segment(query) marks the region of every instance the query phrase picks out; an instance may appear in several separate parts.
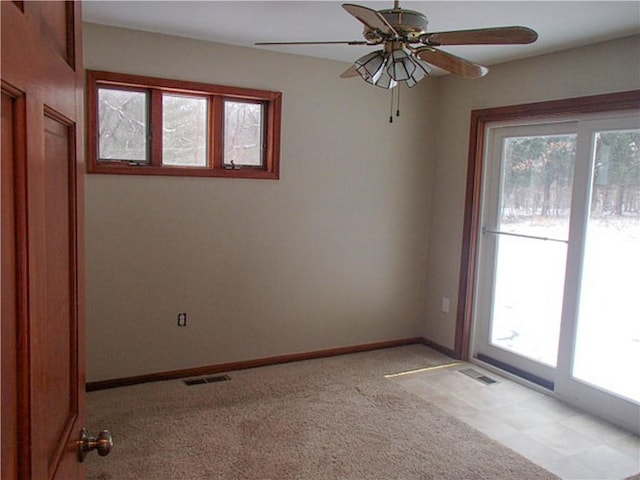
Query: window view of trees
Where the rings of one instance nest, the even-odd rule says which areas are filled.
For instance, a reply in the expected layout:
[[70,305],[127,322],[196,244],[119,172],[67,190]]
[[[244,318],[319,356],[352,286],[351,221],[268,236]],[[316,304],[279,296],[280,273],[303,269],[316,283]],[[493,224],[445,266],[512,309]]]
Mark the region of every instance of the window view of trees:
[[99,109],[99,158],[103,160],[114,160],[138,162],[148,162],[147,133],[147,94],[143,92],[101,88],[98,91]]
[[163,144],[162,161],[164,165],[187,166],[207,166],[207,131],[208,117],[207,98],[163,94],[163,126],[162,130]]
[[[568,218],[571,201],[571,189],[576,143],[575,135],[508,138],[505,143],[502,200],[502,221],[508,223],[534,217],[549,219]],[[591,207],[592,218],[619,217],[640,219],[640,130],[617,132],[601,132],[596,135],[595,168]]]
[[576,135],[561,135],[554,136],[515,137],[506,139],[504,147],[502,206],[501,223],[513,223],[525,220],[535,220],[546,224],[567,225],[571,204],[571,194],[576,146]]
[[597,218],[620,217],[640,219],[640,130],[612,132],[601,132],[596,135],[596,145],[595,170],[591,208],[591,216]]
[[280,138],[282,93],[278,92],[108,72],[87,70],[87,112],[89,120],[87,172],[116,174],[273,179],[279,179]]
[[262,166],[263,163],[262,135],[263,129],[263,113],[261,104],[225,101],[224,128],[224,165]]
[[[143,92],[105,88],[99,88],[99,155],[102,160],[141,162],[148,163],[148,149],[147,94]],[[162,164],[170,166],[206,166],[208,153],[207,149],[208,129],[208,98],[182,95],[162,94]],[[263,104],[246,102],[224,101],[224,164],[230,166],[263,166]]]
[[[530,235],[536,238],[515,237],[502,235],[496,238],[497,257],[496,261],[494,301],[491,336],[492,343],[554,367],[556,362],[562,304],[562,290],[567,249],[564,241],[568,240],[577,137],[575,134],[559,134],[516,137],[508,137],[503,140],[501,169],[502,173],[498,215],[500,231],[521,235]],[[561,242],[545,242],[542,238],[553,238]]]
[[566,244],[561,242],[548,242],[540,239],[551,238],[566,242],[568,238],[577,138],[575,134],[517,136],[503,139],[500,208],[498,214],[500,231],[537,237],[531,238],[504,236],[497,238],[497,253],[493,319],[491,337],[493,343],[545,364],[555,366],[562,304],[562,289],[566,256]]
[[[499,206],[499,230],[520,236],[501,236],[496,239],[497,252],[491,342],[502,347],[549,365],[555,365],[563,298],[564,278],[576,156],[577,134],[544,136],[508,137],[503,142]],[[621,362],[640,358],[637,340],[640,336],[640,324],[631,317],[637,314],[637,272],[640,266],[640,130],[598,132],[585,141],[594,147],[592,159],[580,158],[581,168],[589,161],[593,162],[593,186],[585,240],[581,289],[580,319],[575,374],[579,377],[640,400],[640,389],[634,390],[624,386],[624,382],[610,375],[611,369],[603,367],[587,353],[601,347],[606,340]],[[550,242],[543,239],[560,240]]]
[[[573,369],[573,376],[640,402],[640,382],[629,382],[625,369],[619,369],[618,365],[637,365],[640,361],[640,299],[638,295],[638,274],[640,263],[640,130],[598,132],[595,136],[594,176],[589,218],[585,243],[576,351]],[[605,360],[593,355],[594,351],[606,352]]]

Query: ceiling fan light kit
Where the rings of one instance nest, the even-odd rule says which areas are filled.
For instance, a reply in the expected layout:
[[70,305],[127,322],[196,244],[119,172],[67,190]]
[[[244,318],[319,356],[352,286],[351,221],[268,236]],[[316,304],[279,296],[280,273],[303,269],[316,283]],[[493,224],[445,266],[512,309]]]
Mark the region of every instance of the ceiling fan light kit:
[[412,55],[412,53],[403,48],[379,50],[368,54],[356,60],[354,64],[356,72],[367,82],[376,86],[387,89],[394,88],[399,82],[405,82],[408,87],[412,87],[425,77],[430,74],[431,69],[427,63]]

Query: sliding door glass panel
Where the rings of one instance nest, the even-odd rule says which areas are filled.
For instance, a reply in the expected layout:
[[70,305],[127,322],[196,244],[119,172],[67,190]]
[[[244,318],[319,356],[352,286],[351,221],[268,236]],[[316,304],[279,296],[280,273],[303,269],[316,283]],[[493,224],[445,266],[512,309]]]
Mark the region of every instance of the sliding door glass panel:
[[500,199],[496,230],[487,232],[496,236],[495,280],[490,338],[491,344],[552,367],[556,365],[562,306],[576,143],[576,135],[561,135],[516,137],[505,138],[503,142]]
[[640,403],[640,383],[637,379],[636,371],[640,361],[640,130],[598,132],[594,138],[594,175],[589,215],[587,223],[575,353],[572,374],[577,379]]
[[498,250],[493,319],[491,333],[491,344],[547,365],[555,367],[556,363],[561,316],[566,257],[566,245],[560,243],[513,237],[500,237]]

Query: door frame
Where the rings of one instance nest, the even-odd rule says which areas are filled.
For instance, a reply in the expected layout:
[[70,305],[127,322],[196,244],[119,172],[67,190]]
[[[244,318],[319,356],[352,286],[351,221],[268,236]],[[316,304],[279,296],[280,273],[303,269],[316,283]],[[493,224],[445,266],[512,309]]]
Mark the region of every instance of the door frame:
[[482,202],[482,186],[485,163],[485,136],[487,124],[496,122],[521,121],[552,119],[568,115],[630,110],[638,109],[640,105],[640,89],[623,92],[533,103],[472,110],[471,115],[466,190],[465,199],[457,310],[454,346],[454,358],[464,360],[469,360],[474,312],[474,294],[476,287],[477,263],[479,251],[480,225],[480,214]]
[[[561,122],[569,117],[588,114],[631,111],[640,109],[640,90],[541,103],[503,107],[472,111],[467,183],[461,264],[454,350],[455,357],[464,360],[470,360],[476,308],[476,289],[479,288],[478,282],[484,175],[488,163],[487,133],[489,125],[504,123],[544,123],[555,120]],[[575,398],[578,396],[572,393],[567,396],[569,380],[561,378],[559,389],[546,392],[552,395],[557,394],[581,408],[589,410],[589,403]],[[603,392],[595,392],[598,397],[596,401],[603,405],[610,405],[614,410],[619,407],[617,399],[606,399]],[[614,415],[605,415],[609,420],[620,425],[626,425],[624,419]],[[565,331],[564,338],[561,337],[559,349],[570,340]],[[567,278],[565,283],[565,295],[573,293],[566,290],[572,279]],[[569,334],[575,335],[575,319],[573,319]],[[558,362],[567,365],[567,358],[559,358]],[[624,405],[624,411],[628,413],[627,408],[638,408],[630,405]],[[639,425],[628,425],[636,430]],[[567,262],[574,261],[568,257]],[[563,311],[563,317],[568,313]]]

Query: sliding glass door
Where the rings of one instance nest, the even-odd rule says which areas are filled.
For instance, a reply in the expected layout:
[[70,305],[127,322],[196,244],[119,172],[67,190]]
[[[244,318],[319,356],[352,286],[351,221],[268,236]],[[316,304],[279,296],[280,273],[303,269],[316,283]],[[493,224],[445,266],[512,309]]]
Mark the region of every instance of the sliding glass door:
[[629,114],[574,118],[562,122],[512,126],[498,125],[488,128],[479,257],[474,326],[473,356],[479,360],[507,370],[554,392],[559,396],[636,431],[640,431],[640,382],[635,371],[640,359],[640,119]]
[[492,130],[486,158],[492,159],[486,167],[485,196],[482,227],[481,258],[477,320],[476,325],[477,353],[480,359],[511,367],[514,371],[539,384],[552,388],[557,361],[563,303],[576,147],[576,123],[506,127]]

